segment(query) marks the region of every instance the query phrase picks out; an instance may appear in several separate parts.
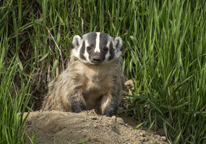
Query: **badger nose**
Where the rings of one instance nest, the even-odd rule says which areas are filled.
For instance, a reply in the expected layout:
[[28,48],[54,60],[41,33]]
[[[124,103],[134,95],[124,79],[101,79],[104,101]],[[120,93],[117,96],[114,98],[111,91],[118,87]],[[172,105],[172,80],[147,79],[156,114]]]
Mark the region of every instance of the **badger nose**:
[[95,56],[91,59],[94,61],[98,61],[97,62],[101,61],[100,56]]

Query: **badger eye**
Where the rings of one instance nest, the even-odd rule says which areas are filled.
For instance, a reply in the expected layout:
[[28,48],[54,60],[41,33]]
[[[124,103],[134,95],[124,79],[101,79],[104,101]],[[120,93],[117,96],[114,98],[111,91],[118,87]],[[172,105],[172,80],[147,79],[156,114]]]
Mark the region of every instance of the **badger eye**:
[[87,51],[90,51],[91,49],[91,47],[87,47]]
[[102,49],[106,52],[109,50],[107,49],[109,48],[105,47]]

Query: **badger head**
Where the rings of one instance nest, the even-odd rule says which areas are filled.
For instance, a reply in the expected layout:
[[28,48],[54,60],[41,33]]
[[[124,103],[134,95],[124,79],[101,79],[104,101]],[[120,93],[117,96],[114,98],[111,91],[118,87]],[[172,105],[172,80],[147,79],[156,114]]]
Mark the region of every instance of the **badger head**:
[[123,50],[123,46],[122,39],[119,37],[114,38],[105,33],[97,32],[93,32],[83,35],[82,37],[78,35],[74,36],[72,43],[72,48],[73,46],[72,53],[72,54],[84,63],[97,65],[102,64],[109,63],[114,60],[120,57],[121,57],[122,52]]

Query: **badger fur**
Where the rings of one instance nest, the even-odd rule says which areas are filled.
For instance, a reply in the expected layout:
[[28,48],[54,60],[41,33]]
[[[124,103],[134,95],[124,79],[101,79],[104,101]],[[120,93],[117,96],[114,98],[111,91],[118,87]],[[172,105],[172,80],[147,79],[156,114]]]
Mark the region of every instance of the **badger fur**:
[[123,61],[121,56],[123,49],[123,45],[121,37],[114,38],[105,33],[97,32],[92,32],[84,35],[82,37],[78,35],[74,36],[72,43],[71,55],[70,56],[70,61],[68,65],[68,68],[49,84],[50,90],[46,96],[43,103],[42,110],[49,110],[70,111],[78,113],[84,110],[88,110],[95,109],[97,113],[102,114],[108,116],[112,116],[116,114],[121,98],[121,94],[124,83],[124,76],[122,70],[122,63]]

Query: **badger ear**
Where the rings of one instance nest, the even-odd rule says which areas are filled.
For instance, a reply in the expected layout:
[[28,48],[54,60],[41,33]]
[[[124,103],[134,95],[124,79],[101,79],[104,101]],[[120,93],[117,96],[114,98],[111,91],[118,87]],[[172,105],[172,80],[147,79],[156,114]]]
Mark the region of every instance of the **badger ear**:
[[119,50],[122,51],[123,51],[123,43],[121,38],[120,37],[116,37],[114,40],[114,47]]
[[73,38],[72,44],[71,48],[74,49],[72,48],[76,48],[80,46],[82,42],[82,38],[78,35],[75,35]]

